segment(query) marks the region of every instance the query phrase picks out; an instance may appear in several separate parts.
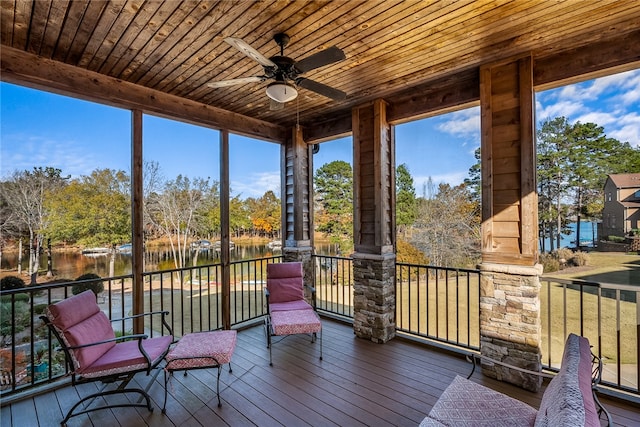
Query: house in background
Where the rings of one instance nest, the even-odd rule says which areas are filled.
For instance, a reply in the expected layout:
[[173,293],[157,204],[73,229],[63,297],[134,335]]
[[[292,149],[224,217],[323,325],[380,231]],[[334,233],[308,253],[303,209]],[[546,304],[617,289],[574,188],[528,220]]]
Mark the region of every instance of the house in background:
[[628,236],[632,230],[640,228],[640,173],[630,173],[628,174],[612,174],[608,176],[604,186],[604,202],[602,228],[601,236],[605,238],[609,236]]

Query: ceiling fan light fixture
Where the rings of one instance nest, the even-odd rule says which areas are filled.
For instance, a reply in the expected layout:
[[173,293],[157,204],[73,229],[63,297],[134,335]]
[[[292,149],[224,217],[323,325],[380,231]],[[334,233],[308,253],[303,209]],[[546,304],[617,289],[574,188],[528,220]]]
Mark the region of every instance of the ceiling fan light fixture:
[[291,85],[281,82],[275,82],[269,84],[266,89],[267,96],[277,102],[284,103],[294,100],[298,94],[297,90]]

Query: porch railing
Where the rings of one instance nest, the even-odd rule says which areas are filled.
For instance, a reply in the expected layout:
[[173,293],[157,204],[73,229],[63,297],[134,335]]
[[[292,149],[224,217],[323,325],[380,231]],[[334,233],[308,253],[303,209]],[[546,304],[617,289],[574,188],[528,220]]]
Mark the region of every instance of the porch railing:
[[[606,385],[638,396],[640,347],[640,292],[636,287],[542,277],[541,303],[543,367],[556,370],[560,363],[565,337],[572,332],[586,336],[594,346],[594,353],[603,358],[605,365],[603,381]],[[479,350],[479,271],[444,268],[398,263],[396,267],[396,322],[398,331],[406,335],[437,342],[465,350]],[[2,397],[46,384],[65,375],[61,352],[54,351],[57,344],[38,318],[48,304],[72,296],[71,288],[77,281],[31,287],[2,292],[2,343],[0,357],[2,385],[0,391]],[[168,310],[170,323],[177,337],[191,332],[222,328],[221,264],[144,273],[145,310]],[[313,270],[317,309],[325,314],[344,319],[353,318],[353,264],[349,257],[314,256]],[[282,257],[274,257],[232,262],[230,266],[230,314],[232,326],[255,321],[265,314],[263,288],[266,284],[266,264],[281,261]],[[98,295],[98,303],[110,318],[120,318],[130,314],[132,305],[132,279],[131,275],[103,279],[105,290]],[[123,322],[114,325],[116,331],[128,332],[132,326]],[[158,334],[159,325],[145,324],[147,333]]]
[[480,275],[479,270],[461,269],[429,266],[401,263],[396,263],[396,328],[401,332],[465,349],[479,350],[480,338],[479,321],[480,317],[479,308],[480,295],[479,291]]
[[602,358],[604,364],[602,383],[613,388],[640,395],[640,372],[637,365],[640,359],[640,287],[631,285],[621,285],[546,277],[541,277],[542,358],[543,365],[551,369],[557,369],[560,365],[565,337],[571,332],[588,338],[592,346],[593,353]]
[[[30,286],[25,288],[2,292],[0,364],[0,396],[4,397],[52,382],[66,374],[63,353],[56,350],[58,343],[39,319],[47,305],[72,296],[72,287],[79,282],[72,281],[40,286]],[[144,273],[145,311],[168,310],[170,314],[168,320],[177,337],[193,332],[222,328],[221,264],[210,265]],[[255,320],[264,315],[263,287],[266,283],[266,264],[281,261],[282,256],[230,262],[230,282],[231,324],[236,325]],[[97,295],[98,304],[110,319],[119,319],[131,314],[132,304],[132,275],[103,278],[104,291]],[[123,321],[114,323],[113,327],[117,334],[131,332],[132,324]],[[145,332],[153,336],[162,332],[161,324],[145,323]]]
[[314,286],[316,290],[316,308],[321,311],[330,315],[347,318],[353,318],[353,266],[352,259],[344,257],[315,255],[313,267],[314,273]]

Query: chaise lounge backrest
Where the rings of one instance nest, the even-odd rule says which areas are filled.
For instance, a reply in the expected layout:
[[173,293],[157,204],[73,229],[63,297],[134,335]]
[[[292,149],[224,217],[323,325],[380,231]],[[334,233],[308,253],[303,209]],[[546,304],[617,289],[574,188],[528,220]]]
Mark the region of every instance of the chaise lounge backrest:
[[272,263],[267,265],[267,284],[269,312],[308,309],[312,308],[304,299],[304,289],[302,262],[287,262],[285,263]]
[[566,342],[560,371],[551,381],[544,393],[536,419],[535,426],[587,426],[600,427],[600,422],[592,391],[592,357],[589,342],[586,338],[574,334],[570,334]]

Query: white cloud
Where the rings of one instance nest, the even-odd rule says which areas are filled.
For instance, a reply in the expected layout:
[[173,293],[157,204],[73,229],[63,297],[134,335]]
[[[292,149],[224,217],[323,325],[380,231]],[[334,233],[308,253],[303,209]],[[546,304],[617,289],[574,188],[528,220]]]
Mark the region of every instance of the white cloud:
[[607,136],[614,138],[622,142],[629,142],[634,147],[640,147],[640,114],[636,112],[633,112],[617,118],[617,123],[619,127],[607,134]]
[[473,108],[467,109],[451,113],[445,116],[448,120],[441,123],[437,126],[438,130],[459,137],[479,136],[480,130],[480,114],[479,107],[475,107]]
[[281,197],[280,192],[281,182],[280,171],[267,172],[253,173],[243,177],[241,181],[233,180],[230,185],[234,195],[240,194],[242,199],[245,199],[249,197],[258,198],[263,196],[266,192],[270,190],[274,192],[276,196]]
[[29,136],[22,134],[15,134],[11,135],[2,135],[2,150],[1,173],[4,178],[16,171],[32,170],[35,165],[45,167],[52,167],[61,169],[63,175],[70,175],[74,177],[88,174],[95,169],[95,165],[100,163],[95,158],[85,147],[72,140],[61,141],[40,136]]
[[537,121],[539,122],[562,116],[569,117],[585,109],[584,106],[581,102],[568,99],[564,99],[561,101],[546,105],[538,104],[539,106],[537,113]]
[[638,101],[640,101],[640,70],[633,70],[553,90],[541,92],[536,98],[537,123],[560,116],[567,117],[570,122],[593,123],[604,127],[606,135],[624,142],[628,142],[634,146],[640,146],[640,125],[638,117]]
[[605,112],[595,111],[591,111],[593,112],[588,112],[580,116],[575,119],[576,122],[585,123],[594,123],[600,126],[605,126],[609,124],[616,123],[618,119],[614,114]]

